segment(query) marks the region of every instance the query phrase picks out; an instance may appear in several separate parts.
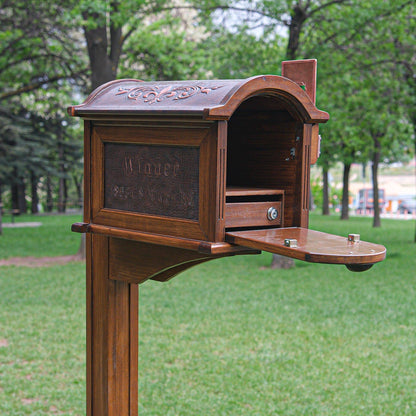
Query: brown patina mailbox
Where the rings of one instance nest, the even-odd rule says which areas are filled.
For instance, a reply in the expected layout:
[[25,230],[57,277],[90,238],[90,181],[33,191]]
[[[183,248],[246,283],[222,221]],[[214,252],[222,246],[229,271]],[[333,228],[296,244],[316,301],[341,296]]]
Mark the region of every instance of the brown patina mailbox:
[[360,241],[357,235],[341,237],[308,230],[310,179],[310,165],[316,162],[319,152],[318,124],[328,121],[328,114],[315,108],[316,60],[283,62],[283,76],[259,76],[243,80],[144,82],[136,80],[116,80],[96,89],[83,104],[69,108],[70,114],[85,119],[85,198],[84,223],[74,224],[73,231],[87,232],[88,332],[88,414],[124,416],[137,413],[137,285],[148,279],[165,281],[192,266],[211,259],[238,254],[254,254],[264,250],[312,262],[343,264],[354,270],[364,270],[385,257],[385,247]]

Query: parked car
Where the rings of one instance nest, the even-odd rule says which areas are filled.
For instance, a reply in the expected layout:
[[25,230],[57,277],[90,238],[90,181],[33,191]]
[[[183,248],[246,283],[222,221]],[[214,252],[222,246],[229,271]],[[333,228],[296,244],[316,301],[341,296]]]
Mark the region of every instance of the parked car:
[[[374,210],[374,198],[373,189],[360,189],[358,195],[357,202],[358,202],[356,211],[358,213],[362,213],[368,210]],[[378,194],[379,207],[382,212],[386,204],[385,198],[385,189],[379,189]]]
[[404,213],[412,213],[416,212],[416,199],[409,199],[401,202],[400,203],[398,207],[399,212],[403,214]]

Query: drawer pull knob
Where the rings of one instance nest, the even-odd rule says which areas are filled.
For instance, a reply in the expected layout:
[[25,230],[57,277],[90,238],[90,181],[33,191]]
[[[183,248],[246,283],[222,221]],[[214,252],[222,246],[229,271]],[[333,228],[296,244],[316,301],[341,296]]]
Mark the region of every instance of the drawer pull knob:
[[278,217],[278,212],[276,208],[272,207],[270,207],[267,212],[267,216],[268,220],[272,221],[277,219]]

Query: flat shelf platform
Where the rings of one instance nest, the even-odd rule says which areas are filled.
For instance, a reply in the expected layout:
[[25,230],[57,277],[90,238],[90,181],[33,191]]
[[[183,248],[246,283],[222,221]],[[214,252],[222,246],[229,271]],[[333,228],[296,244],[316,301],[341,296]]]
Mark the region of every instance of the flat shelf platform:
[[[348,238],[303,228],[293,227],[295,228],[277,228],[257,230],[250,230],[230,232],[226,232],[226,239],[229,243],[274,253],[310,262],[319,263],[355,265],[371,265],[384,259],[386,254],[386,250],[384,246],[363,241],[353,242],[348,240]],[[288,239],[296,240],[298,247],[288,247],[284,242]]]

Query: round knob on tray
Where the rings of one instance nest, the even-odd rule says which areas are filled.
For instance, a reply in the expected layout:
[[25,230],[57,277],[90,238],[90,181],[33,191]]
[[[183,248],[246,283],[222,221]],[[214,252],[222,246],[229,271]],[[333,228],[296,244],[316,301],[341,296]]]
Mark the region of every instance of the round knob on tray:
[[267,212],[267,216],[268,220],[272,221],[277,219],[278,217],[278,212],[276,208],[272,207],[270,207]]

